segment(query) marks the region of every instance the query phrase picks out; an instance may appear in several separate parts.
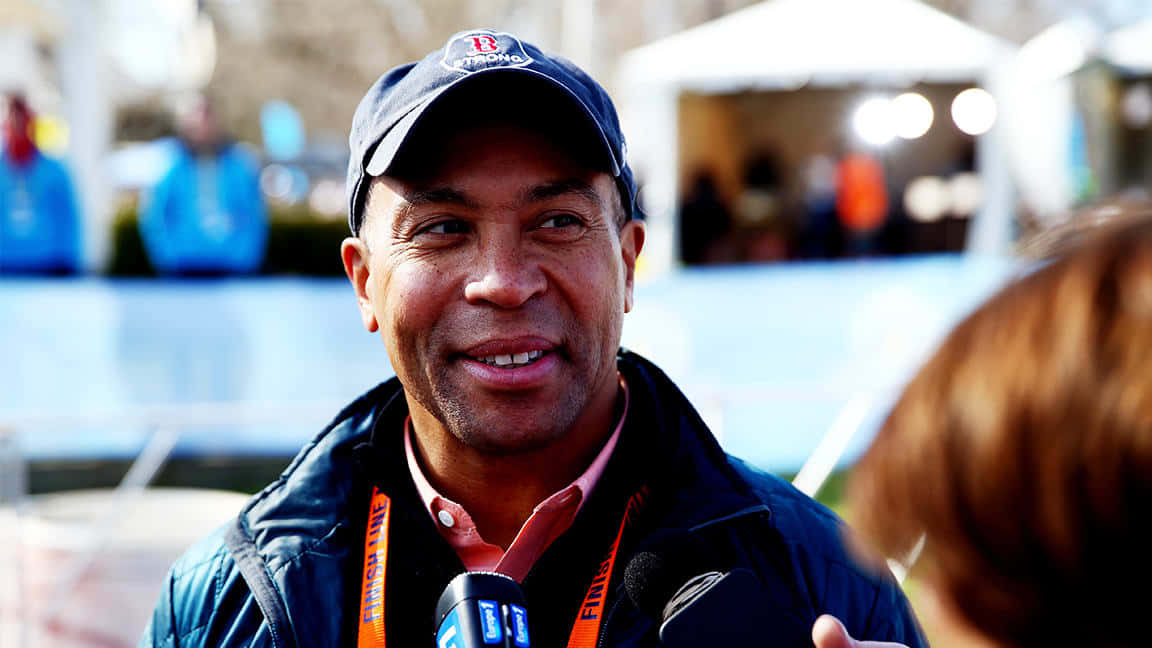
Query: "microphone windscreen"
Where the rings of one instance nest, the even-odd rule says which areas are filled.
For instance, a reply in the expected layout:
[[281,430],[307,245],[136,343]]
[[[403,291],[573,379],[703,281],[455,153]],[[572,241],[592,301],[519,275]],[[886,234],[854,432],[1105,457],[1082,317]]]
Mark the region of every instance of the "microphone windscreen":
[[657,622],[662,621],[664,607],[687,581],[707,570],[704,566],[707,560],[707,549],[689,532],[682,529],[667,529],[656,533],[633,556],[625,569],[624,584],[629,597],[636,608]]

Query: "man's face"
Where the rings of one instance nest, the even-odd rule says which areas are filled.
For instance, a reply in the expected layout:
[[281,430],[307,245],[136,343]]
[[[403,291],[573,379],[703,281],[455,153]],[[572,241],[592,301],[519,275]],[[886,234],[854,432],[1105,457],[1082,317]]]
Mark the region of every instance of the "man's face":
[[618,197],[612,177],[580,166],[538,134],[509,126],[492,126],[455,135],[423,157],[438,161],[429,169],[377,180],[367,206],[361,239],[347,239],[343,249],[345,266],[356,288],[366,328],[380,332],[417,422],[422,409],[464,444],[486,452],[509,454],[545,447],[581,421],[591,402],[614,399],[617,384],[615,360],[624,314],[631,307],[634,265],[643,243],[643,224],[633,221],[617,227]]

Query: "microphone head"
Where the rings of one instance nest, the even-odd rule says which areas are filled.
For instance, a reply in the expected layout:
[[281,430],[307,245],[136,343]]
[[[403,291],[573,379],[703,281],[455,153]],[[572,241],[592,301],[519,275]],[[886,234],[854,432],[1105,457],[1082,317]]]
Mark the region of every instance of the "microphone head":
[[524,594],[519,584],[507,575],[491,572],[465,572],[458,575],[446,586],[437,603],[435,616],[438,627],[454,607],[464,601],[474,599],[488,599],[525,606]]
[[627,565],[624,575],[624,584],[629,597],[636,608],[657,622],[662,622],[664,608],[685,583],[697,575],[709,570],[705,568],[707,549],[693,534],[683,529],[666,529],[656,533],[636,552]]

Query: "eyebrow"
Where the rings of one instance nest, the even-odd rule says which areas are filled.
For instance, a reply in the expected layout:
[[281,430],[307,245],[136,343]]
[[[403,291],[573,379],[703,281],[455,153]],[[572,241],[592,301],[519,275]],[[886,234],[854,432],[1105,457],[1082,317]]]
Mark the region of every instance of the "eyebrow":
[[432,189],[414,191],[405,196],[403,200],[397,205],[394,211],[395,219],[398,222],[410,216],[418,208],[433,204],[450,204],[470,208],[477,208],[476,203],[468,198],[464,193],[449,187],[437,187]]
[[578,196],[595,203],[601,207],[605,207],[602,197],[589,183],[577,178],[568,178],[538,185],[525,191],[521,199],[522,204],[527,204],[544,201],[553,198],[572,195]]
[[[430,205],[455,205],[470,209],[478,209],[479,205],[464,193],[451,187],[434,187],[429,189],[412,191],[394,208],[394,222],[398,223],[410,217],[418,208]],[[568,178],[539,184],[526,190],[522,193],[519,201],[522,206],[564,196],[577,196],[605,208],[604,201],[598,192],[588,183],[578,178]]]

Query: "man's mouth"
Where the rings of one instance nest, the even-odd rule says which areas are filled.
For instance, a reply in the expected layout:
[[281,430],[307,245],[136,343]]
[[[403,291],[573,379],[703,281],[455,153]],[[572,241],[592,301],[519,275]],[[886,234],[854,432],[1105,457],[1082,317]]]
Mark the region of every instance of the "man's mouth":
[[533,350],[530,351],[512,354],[502,354],[482,356],[470,356],[472,359],[490,366],[503,369],[513,369],[530,365],[536,362],[542,357],[551,351]]

